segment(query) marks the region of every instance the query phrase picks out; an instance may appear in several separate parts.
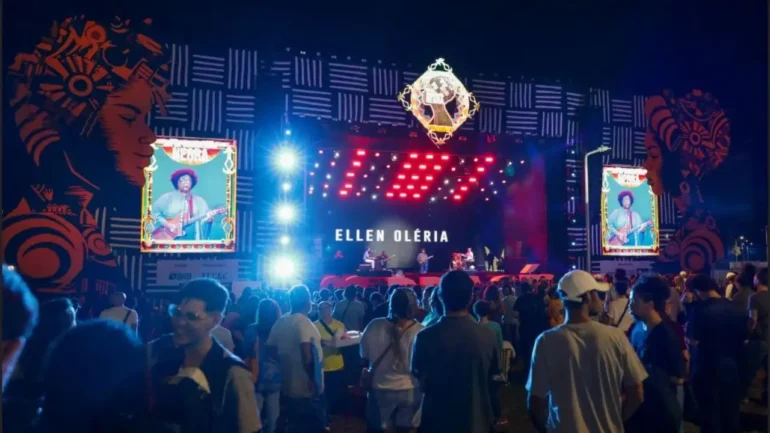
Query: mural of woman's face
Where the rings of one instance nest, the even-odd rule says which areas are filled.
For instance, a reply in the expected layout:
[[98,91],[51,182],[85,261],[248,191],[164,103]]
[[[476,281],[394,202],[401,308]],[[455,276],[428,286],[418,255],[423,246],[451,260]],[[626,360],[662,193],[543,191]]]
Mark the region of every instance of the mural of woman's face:
[[656,195],[661,195],[665,193],[663,182],[661,174],[663,167],[663,156],[659,145],[653,138],[648,136],[645,140],[645,145],[647,152],[647,158],[642,166],[647,170],[648,183]]
[[150,85],[144,80],[134,80],[109,95],[99,114],[100,121],[105,135],[107,149],[116,156],[116,170],[125,177],[127,181],[134,185],[141,186],[144,182],[143,168],[149,166],[153,152],[151,145],[157,138],[147,123],[147,116],[152,106],[152,91]]

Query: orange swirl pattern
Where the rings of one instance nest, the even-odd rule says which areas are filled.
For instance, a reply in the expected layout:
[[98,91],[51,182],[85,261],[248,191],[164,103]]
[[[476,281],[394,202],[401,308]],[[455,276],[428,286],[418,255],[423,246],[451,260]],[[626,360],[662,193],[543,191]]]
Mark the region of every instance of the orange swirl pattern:
[[66,290],[83,269],[87,248],[81,233],[73,224],[58,215],[47,213],[24,213],[16,215],[10,215],[3,220],[3,250],[7,261],[16,265],[24,276],[29,285],[39,290]]

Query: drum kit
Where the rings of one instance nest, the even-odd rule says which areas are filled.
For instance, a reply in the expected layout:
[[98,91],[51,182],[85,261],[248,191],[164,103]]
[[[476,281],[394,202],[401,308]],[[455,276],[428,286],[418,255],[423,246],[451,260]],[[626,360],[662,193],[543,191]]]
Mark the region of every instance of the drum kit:
[[475,269],[473,259],[469,257],[462,253],[452,253],[452,257],[450,265],[451,270],[462,270],[466,271]]

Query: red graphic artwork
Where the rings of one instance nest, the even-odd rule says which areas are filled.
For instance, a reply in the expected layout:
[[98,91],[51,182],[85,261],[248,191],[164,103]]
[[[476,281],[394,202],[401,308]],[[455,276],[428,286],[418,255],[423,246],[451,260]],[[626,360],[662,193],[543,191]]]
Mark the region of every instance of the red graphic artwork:
[[143,168],[149,165],[155,136],[145,120],[156,103],[162,111],[168,98],[169,59],[161,45],[145,33],[149,20],[139,23],[116,19],[110,24],[97,23],[80,16],[54,23],[49,34],[36,45],[33,51],[18,54],[9,68],[6,80],[10,106],[21,141],[17,146],[34,163],[34,173],[25,173],[18,182],[26,188],[23,197],[3,219],[3,245],[6,261],[15,265],[35,290],[52,292],[108,290],[119,280],[116,261],[94,217],[96,205],[112,205],[120,200],[125,187],[137,187],[143,184]]
[[682,268],[696,272],[701,271],[724,257],[724,248],[715,219],[708,211],[699,189],[700,180],[719,166],[727,156],[730,146],[730,123],[718,102],[711,94],[694,90],[683,97],[676,98],[670,91],[649,98],[645,106],[648,128],[645,139],[647,158],[644,167],[648,169],[649,183],[656,195],[671,193],[684,222],[662,250],[660,259],[669,262],[679,261]]

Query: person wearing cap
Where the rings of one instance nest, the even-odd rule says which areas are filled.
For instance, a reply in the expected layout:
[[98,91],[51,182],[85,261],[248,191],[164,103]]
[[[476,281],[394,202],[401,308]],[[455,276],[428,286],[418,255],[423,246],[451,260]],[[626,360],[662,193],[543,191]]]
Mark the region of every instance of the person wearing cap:
[[526,387],[529,393],[528,405],[533,422],[539,432],[623,432],[623,425],[640,406],[644,398],[642,383],[648,375],[625,334],[621,330],[591,320],[590,314],[602,309],[603,303],[598,294],[610,290],[606,283],[597,282],[588,272],[577,270],[565,275],[559,282],[557,291],[565,306],[565,323],[541,334],[536,341],[532,356],[530,372]]

